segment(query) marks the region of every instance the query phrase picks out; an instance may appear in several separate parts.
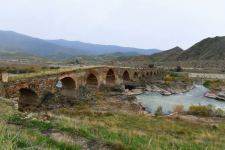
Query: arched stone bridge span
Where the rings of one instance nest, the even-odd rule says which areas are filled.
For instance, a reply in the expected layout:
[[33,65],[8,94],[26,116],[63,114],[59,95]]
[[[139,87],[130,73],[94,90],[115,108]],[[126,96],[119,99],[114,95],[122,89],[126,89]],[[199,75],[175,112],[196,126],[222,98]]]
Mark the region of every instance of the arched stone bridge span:
[[150,78],[158,75],[162,73],[162,70],[154,68],[155,69],[148,68],[146,69],[140,68],[118,67],[108,66],[100,66],[102,67],[81,68],[63,72],[61,73],[30,78],[17,80],[13,81],[10,81],[3,83],[4,87],[4,90],[1,90],[1,95],[8,98],[12,98],[19,97],[19,101],[26,101],[26,104],[38,102],[38,99],[44,98],[50,94],[54,94],[58,92],[65,96],[72,97],[74,96],[79,87],[84,86],[91,89],[99,89],[100,85],[111,86],[126,84],[130,82],[137,82],[141,79],[146,78]]

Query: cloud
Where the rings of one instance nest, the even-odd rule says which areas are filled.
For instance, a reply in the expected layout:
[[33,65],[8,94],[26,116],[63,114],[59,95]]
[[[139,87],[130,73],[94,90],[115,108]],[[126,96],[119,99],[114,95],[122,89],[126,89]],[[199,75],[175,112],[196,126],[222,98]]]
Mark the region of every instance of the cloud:
[[5,30],[11,30],[47,39],[51,39],[62,38],[70,40],[78,40],[88,42],[104,44],[113,44],[145,48],[153,48],[168,49],[177,45],[186,48],[198,41],[208,36],[225,35],[225,9],[223,8],[225,5],[225,0],[150,0],[62,0],[0,0],[1,9],[0,10],[0,29]]

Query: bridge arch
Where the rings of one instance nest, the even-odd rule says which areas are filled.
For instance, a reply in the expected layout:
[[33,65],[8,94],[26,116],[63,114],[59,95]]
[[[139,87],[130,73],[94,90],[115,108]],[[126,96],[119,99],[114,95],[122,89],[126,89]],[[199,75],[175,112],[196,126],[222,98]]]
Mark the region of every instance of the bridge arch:
[[61,94],[65,96],[67,96],[71,97],[75,96],[76,83],[74,79],[70,77],[65,77],[60,80],[58,82],[56,86],[62,90],[61,92],[62,92]]
[[27,88],[21,88],[19,91],[20,94],[18,103],[18,107],[20,111],[28,110],[32,110],[33,109],[39,105],[39,98],[37,94],[31,89]]
[[142,77],[143,78],[145,78],[145,74],[143,72]]
[[136,79],[138,78],[138,73],[136,71],[133,76],[135,80]]
[[114,71],[111,69],[110,68],[107,72],[106,77],[106,83],[107,85],[111,85],[115,84],[116,80],[116,77]]
[[123,75],[122,78],[123,76],[123,81],[129,81],[130,80],[130,76],[127,70],[125,71],[124,71]]
[[87,76],[86,83],[87,87],[92,88],[98,87],[98,80],[95,74],[91,73]]
[[70,89],[75,89],[76,88],[76,84],[74,80],[75,79],[73,79],[70,77],[66,77],[60,80],[62,84],[62,88],[65,89],[72,90]]

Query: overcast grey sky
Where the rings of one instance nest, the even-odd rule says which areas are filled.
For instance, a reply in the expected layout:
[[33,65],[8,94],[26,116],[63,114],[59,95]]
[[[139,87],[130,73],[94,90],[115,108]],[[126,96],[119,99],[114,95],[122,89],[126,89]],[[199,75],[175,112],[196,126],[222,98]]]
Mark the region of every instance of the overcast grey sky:
[[206,37],[221,36],[225,36],[225,0],[0,0],[0,30],[11,30],[37,37],[47,39],[58,39],[77,40],[87,42],[103,44],[112,44],[143,48],[151,48],[168,49],[176,46],[180,46],[183,48],[188,48],[193,44]]

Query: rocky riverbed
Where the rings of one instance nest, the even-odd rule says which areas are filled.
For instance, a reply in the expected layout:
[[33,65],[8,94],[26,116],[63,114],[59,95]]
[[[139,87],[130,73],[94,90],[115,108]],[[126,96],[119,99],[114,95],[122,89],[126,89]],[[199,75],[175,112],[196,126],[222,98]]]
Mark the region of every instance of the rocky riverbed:
[[205,95],[206,97],[211,98],[218,100],[225,101],[225,91],[215,92],[217,91],[208,91]]
[[157,92],[161,94],[161,95],[168,96],[175,94],[178,94],[187,92],[194,88],[194,86],[193,85],[189,86],[186,86],[182,88],[171,88],[169,87],[163,88],[156,85],[148,85],[145,87],[140,87],[130,90],[126,89],[123,93],[125,95],[139,95],[144,93],[145,92]]

